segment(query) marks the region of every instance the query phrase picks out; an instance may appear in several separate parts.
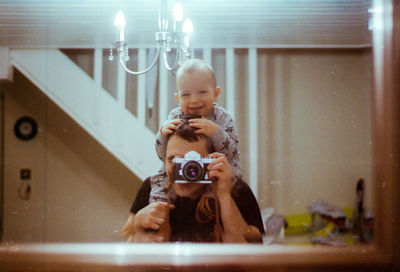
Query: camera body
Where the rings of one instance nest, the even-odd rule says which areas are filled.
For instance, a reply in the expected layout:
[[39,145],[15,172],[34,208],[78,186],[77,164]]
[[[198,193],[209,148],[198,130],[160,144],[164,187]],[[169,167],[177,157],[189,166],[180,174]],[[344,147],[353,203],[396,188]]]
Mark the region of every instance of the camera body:
[[184,156],[184,158],[179,157],[175,157],[172,162],[173,162],[173,175],[175,183],[203,183],[208,184],[213,182],[209,178],[207,169],[208,165],[215,159],[209,158],[202,158],[200,154],[194,151],[188,151]]

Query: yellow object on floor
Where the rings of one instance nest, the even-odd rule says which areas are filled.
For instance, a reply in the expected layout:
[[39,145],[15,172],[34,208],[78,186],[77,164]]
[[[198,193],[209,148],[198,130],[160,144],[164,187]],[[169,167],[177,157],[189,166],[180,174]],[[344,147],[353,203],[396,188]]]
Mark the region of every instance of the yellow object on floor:
[[335,224],[333,222],[329,222],[324,228],[320,230],[315,233],[316,236],[324,236],[324,237],[329,235],[332,234],[335,229]]

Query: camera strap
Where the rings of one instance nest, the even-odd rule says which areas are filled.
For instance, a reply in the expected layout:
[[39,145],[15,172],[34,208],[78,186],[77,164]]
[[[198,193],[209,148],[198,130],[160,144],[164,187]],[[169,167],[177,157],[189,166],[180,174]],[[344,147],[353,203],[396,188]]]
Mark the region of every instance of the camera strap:
[[217,192],[217,183],[214,181],[213,180],[212,186],[214,193],[215,204],[216,222],[214,227],[214,231],[216,239],[216,242],[222,242],[222,229],[220,219],[220,213],[219,200]]

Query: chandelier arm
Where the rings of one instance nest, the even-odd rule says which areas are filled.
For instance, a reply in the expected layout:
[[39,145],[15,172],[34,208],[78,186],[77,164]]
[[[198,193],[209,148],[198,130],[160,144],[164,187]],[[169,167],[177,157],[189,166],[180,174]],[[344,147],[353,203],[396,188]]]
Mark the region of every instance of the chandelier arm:
[[179,51],[178,47],[176,51],[176,56],[175,61],[172,67],[170,67],[167,59],[167,53],[165,50],[163,53],[164,60],[165,66],[167,70],[171,71],[175,69],[178,63],[179,55],[179,53],[178,49]]
[[131,74],[138,75],[143,74],[147,72],[151,69],[153,68],[153,67],[156,63],[159,57],[160,53],[160,46],[157,46],[157,50],[153,62],[150,64],[151,65],[142,71],[135,71],[129,70],[123,60],[123,58],[120,58],[120,63],[122,67],[123,67],[125,71]]

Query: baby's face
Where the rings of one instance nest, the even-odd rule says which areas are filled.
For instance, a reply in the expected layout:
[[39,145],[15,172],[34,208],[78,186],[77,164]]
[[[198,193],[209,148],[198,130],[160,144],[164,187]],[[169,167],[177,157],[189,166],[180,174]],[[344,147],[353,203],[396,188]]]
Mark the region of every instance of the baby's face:
[[178,79],[177,84],[178,89],[177,98],[179,102],[182,112],[188,114],[192,114],[201,115],[205,116],[211,113],[213,109],[213,104],[217,99],[220,91],[216,88],[215,83],[212,78],[208,71],[197,70],[193,71],[189,71],[185,73]]

